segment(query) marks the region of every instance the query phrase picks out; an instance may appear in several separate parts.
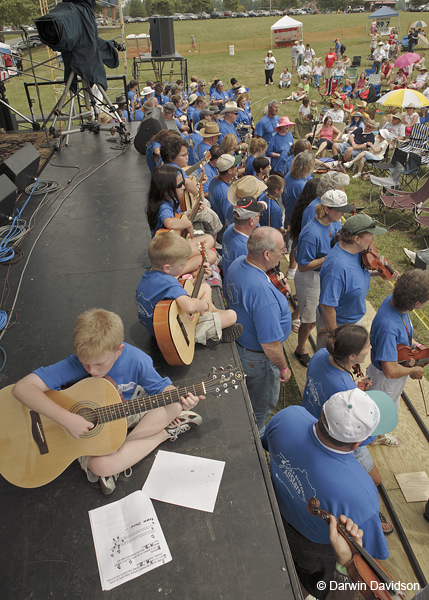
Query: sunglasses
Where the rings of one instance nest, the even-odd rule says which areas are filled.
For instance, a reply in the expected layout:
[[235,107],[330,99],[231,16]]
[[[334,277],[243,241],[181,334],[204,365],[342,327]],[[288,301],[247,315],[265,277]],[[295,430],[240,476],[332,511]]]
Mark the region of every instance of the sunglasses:
[[183,179],[177,186],[176,184],[176,189],[179,189],[185,186],[185,182]]

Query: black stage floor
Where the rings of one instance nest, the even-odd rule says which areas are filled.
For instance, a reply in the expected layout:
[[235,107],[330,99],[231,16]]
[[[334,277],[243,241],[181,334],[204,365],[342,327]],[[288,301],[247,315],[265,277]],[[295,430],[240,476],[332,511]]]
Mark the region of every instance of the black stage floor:
[[[215,509],[212,514],[154,501],[154,505],[173,558],[171,562],[103,594],[100,583],[87,511],[120,499],[142,487],[156,456],[154,452],[135,467],[130,480],[121,476],[113,495],[103,496],[98,485],[89,483],[75,460],[56,480],[41,488],[23,489],[15,487],[0,477],[2,561],[1,594],[2,599],[27,600],[102,598],[160,598],[166,596],[173,599],[285,599],[301,597],[264,459],[244,386],[219,398],[209,396],[197,406],[204,422],[198,429],[179,437],[175,443],[165,442],[161,449],[225,461],[225,468]],[[19,279],[26,264],[16,304],[17,322],[0,341],[8,357],[6,366],[0,377],[1,387],[11,384],[38,366],[52,363],[71,353],[71,332],[76,317],[87,308],[102,307],[120,313],[125,325],[125,340],[149,352],[162,376],[168,374],[176,385],[184,385],[204,379],[211,367],[240,364],[234,347],[225,344],[212,348],[197,348],[195,360],[189,368],[168,367],[150,336],[138,322],[135,304],[135,288],[148,261],[146,251],[150,238],[144,211],[149,175],[145,158],[132,147],[123,152],[106,141],[107,134],[95,135],[87,133],[71,136],[69,147],[54,155],[41,177],[60,182],[64,190],[40,220],[23,244],[24,259],[10,278],[12,299],[18,288]],[[40,196],[31,200],[23,216],[30,217],[40,200]],[[77,178],[67,187],[67,183],[78,170],[64,167],[78,165],[81,170]],[[29,254],[37,238],[50,219],[27,262]],[[80,185],[66,197],[80,180]]]

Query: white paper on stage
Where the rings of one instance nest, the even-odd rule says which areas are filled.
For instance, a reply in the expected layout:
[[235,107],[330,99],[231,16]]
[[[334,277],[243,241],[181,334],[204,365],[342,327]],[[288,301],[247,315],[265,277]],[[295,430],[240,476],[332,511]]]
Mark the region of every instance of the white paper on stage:
[[213,513],[224,468],[226,462],[159,450],[148,477],[142,489],[150,498],[165,502]]
[[171,555],[152,503],[145,493],[137,491],[118,501],[96,509],[89,511],[89,515],[102,589],[109,590],[118,586],[172,560]]

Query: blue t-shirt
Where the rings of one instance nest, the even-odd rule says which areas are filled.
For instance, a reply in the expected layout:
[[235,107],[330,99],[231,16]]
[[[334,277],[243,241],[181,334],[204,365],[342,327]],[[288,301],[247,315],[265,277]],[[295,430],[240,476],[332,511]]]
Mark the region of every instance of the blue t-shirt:
[[196,126],[200,120],[200,113],[201,109],[199,109],[195,108],[192,115],[192,120],[194,124],[194,128],[195,130]]
[[211,146],[211,145],[207,144],[202,137],[203,136],[199,136],[203,139],[194,147],[194,156],[195,162],[197,162],[203,158],[205,153],[206,152],[210,150]]
[[[124,347],[120,355],[113,365],[108,374],[116,383],[121,391],[125,400],[131,400],[137,385],[141,386],[149,396],[161,392],[172,383],[168,377],[163,378],[154,370],[152,359],[141,350],[124,342]],[[33,372],[52,390],[59,390],[64,386],[68,386],[89,376],[76,355],[72,354],[63,360],[48,367],[41,367]]]
[[233,261],[240,256],[247,255],[247,246],[248,236],[236,231],[233,223],[225,231],[222,238],[222,264],[224,283],[225,281],[226,275],[229,268]]
[[171,201],[165,199],[161,204],[158,212],[156,225],[154,230],[151,230],[152,237],[154,237],[155,233],[160,229],[165,227],[164,224],[165,219],[170,218],[175,218],[175,213],[180,213],[181,211],[180,206],[177,207],[176,212]]
[[286,222],[288,225],[290,222],[294,206],[304,187],[308,179],[295,179],[288,173],[284,178],[285,180],[285,185],[282,197],[282,201],[285,208]]
[[255,135],[263,138],[269,143],[275,132],[275,127],[278,125],[279,119],[278,115],[273,116],[275,117],[269,118],[266,114],[256,125],[255,131]]
[[276,167],[276,171],[284,174],[285,177],[287,173],[289,173],[293,160],[295,157],[287,152],[283,152],[279,158]]
[[154,154],[154,150],[158,148],[160,148],[161,144],[159,142],[153,141],[148,144],[146,151],[146,159],[149,170],[150,170],[152,174],[155,168],[155,167],[160,165],[161,163],[162,165],[162,160],[160,156],[158,156],[157,161],[155,164]]
[[155,97],[157,100],[159,105],[161,106],[170,101],[169,97],[166,95],[161,94],[162,95],[157,96],[156,94]]
[[251,175],[256,176],[256,173],[253,168],[253,161],[255,160],[255,156],[251,155],[249,155],[246,160],[245,165],[245,175]]
[[241,141],[235,129],[234,125],[231,124],[223,120],[219,120],[218,123],[220,132],[220,136],[218,142],[220,145],[224,136],[227,134],[232,134],[236,137],[237,141]]
[[228,99],[228,93],[224,91],[221,92],[215,89],[213,93],[210,96],[210,101],[216,100],[214,101],[222,100],[222,103],[225,103]]
[[283,341],[289,337],[291,330],[291,313],[285,296],[277,289],[264,272],[246,262],[246,256],[240,256],[229,266],[224,287],[229,308],[235,310],[237,314],[237,322],[243,324],[243,334],[237,341],[242,347],[255,351],[262,351],[261,344]]
[[137,310],[139,321],[144,324],[151,334],[154,335],[153,322],[153,313],[156,305],[159,301],[169,299],[175,299],[183,295],[190,296],[176,278],[168,274],[155,270],[147,270],[143,275],[138,285],[136,293]]
[[[335,236],[336,230],[334,226],[339,224],[333,222],[327,226],[321,224],[315,216],[300,232],[296,257],[298,265],[307,266],[312,260],[326,256],[331,250],[331,241]],[[321,267],[314,270],[319,272]]]
[[322,408],[325,403],[332,395],[341,391],[345,391],[353,389],[357,387],[350,374],[333,366],[328,359],[330,355],[327,349],[323,348],[315,353],[308,365],[306,383],[304,388],[302,406],[308,410],[317,420],[318,419]]
[[209,188],[210,183],[212,179],[218,175],[218,169],[210,164],[211,163],[206,163],[204,166],[204,170],[207,177],[207,181],[203,184],[203,189],[205,194],[208,194]]
[[228,196],[229,185],[217,177],[214,177],[210,183],[208,191],[209,194],[208,198],[212,209],[218,216],[223,225],[228,228],[233,222],[233,205],[228,201]]
[[187,119],[188,121],[192,121],[192,116],[195,109],[196,108],[192,105],[187,108],[187,113],[186,111]]
[[196,131],[195,131],[189,135],[190,140],[192,140],[191,146],[194,148],[202,141],[203,141],[203,137]]
[[273,416],[267,425],[262,441],[264,448],[270,452],[271,477],[280,511],[285,520],[302,535],[313,543],[330,544],[328,524],[311,515],[307,508],[307,501],[314,496],[320,501],[321,508],[335,515],[347,515],[364,531],[363,546],[372,557],[383,561],[389,556],[388,544],[383,532],[379,516],[380,503],[376,486],[370,476],[351,453],[339,452],[324,445],[316,435],[314,428],[316,420],[305,408],[298,406],[289,406]]
[[391,303],[392,295],[390,295],[381,304],[372,322],[370,337],[371,341],[371,362],[378,370],[382,371],[382,366],[380,361],[395,362],[398,360],[397,344],[411,345],[409,341],[413,339],[413,328],[408,313],[401,313],[393,307]]
[[236,128],[238,124],[243,123],[247,125],[251,125],[251,114],[250,109],[246,106],[243,110],[238,112],[238,115],[236,120],[234,124]]
[[266,151],[266,156],[271,158],[271,167],[275,170],[280,157],[271,157],[271,155],[274,151],[274,153],[282,154],[283,151],[289,154],[290,148],[294,142],[292,134],[288,132],[284,135],[280,135],[277,131],[271,139],[269,143],[268,147]]
[[361,253],[352,254],[342,249],[338,242],[327,256],[320,271],[320,279],[321,289],[318,309],[320,313],[320,304],[335,307],[337,325],[357,322],[366,314],[366,298],[370,283],[370,275],[367,269],[362,267],[361,260]]
[[144,112],[140,110],[136,110],[134,114],[134,116],[133,120],[136,121],[142,121],[144,117],[145,113]]
[[185,114],[181,107],[177,107],[174,114],[177,119],[178,119],[182,116],[186,115]]
[[319,197],[316,197],[304,210],[302,216],[301,227],[303,228],[316,216],[316,212],[315,210],[317,205],[322,203]]
[[258,201],[262,201],[267,204],[267,208],[261,213],[259,222],[260,226],[269,226],[279,229],[283,227],[283,217],[282,210],[277,201],[267,195],[267,191],[265,190],[258,199]]

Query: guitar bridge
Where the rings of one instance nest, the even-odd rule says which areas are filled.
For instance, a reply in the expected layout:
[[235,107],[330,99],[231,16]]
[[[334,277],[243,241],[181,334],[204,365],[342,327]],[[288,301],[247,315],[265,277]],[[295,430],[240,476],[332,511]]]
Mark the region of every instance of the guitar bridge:
[[188,346],[190,345],[190,341],[185,327],[179,315],[176,316],[176,317],[181,331]]
[[32,435],[41,455],[47,454],[49,451],[45,437],[44,432],[43,426],[41,421],[39,413],[32,410],[30,410],[31,421],[32,425]]

